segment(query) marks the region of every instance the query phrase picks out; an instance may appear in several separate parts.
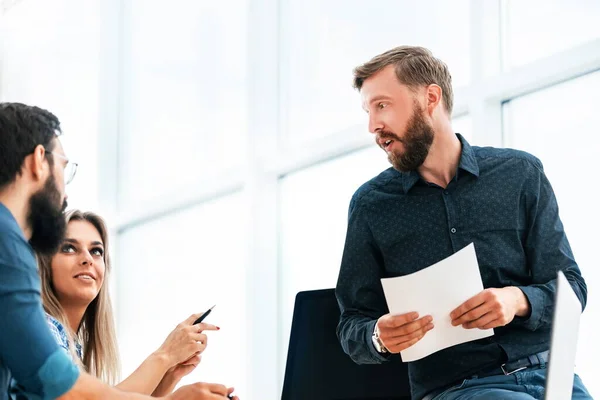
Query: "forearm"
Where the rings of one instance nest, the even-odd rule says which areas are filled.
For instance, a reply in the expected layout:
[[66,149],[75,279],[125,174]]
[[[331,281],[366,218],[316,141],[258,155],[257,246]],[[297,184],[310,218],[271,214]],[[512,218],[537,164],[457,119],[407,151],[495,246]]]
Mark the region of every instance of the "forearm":
[[156,388],[152,394],[153,397],[157,397],[166,396],[173,392],[178,382],[179,381],[170,376],[170,374],[166,374]]
[[149,398],[141,394],[123,391],[103,383],[101,381],[86,373],[81,373],[75,384],[69,392],[58,398],[58,400],[93,400],[100,399],[123,400],[143,400]]
[[116,387],[123,391],[140,393],[150,395],[157,387],[170,367],[167,357],[162,354],[157,352],[149,356],[132,374],[119,384]]

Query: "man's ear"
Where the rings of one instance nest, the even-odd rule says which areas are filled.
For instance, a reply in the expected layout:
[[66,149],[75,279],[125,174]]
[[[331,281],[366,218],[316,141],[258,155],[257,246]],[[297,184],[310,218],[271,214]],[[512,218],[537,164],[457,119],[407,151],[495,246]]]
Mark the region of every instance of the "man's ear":
[[436,84],[432,84],[427,87],[427,94],[426,92],[427,100],[427,111],[429,115],[432,115],[437,106],[443,103],[442,90],[440,86]]
[[33,152],[25,158],[24,167],[30,171],[31,175],[34,180],[42,180],[46,177],[49,172],[49,164],[46,158],[46,152],[45,148],[41,145],[37,145]]

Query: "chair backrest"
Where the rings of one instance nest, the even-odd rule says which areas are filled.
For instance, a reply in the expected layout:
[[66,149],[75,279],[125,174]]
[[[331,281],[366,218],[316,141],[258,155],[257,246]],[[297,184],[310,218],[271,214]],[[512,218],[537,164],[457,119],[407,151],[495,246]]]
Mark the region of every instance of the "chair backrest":
[[336,335],[336,327],[341,313],[333,289],[299,292],[296,297],[283,387],[282,400],[361,400],[410,399],[407,367],[397,355],[390,357],[389,361],[383,364],[356,365],[344,352]]

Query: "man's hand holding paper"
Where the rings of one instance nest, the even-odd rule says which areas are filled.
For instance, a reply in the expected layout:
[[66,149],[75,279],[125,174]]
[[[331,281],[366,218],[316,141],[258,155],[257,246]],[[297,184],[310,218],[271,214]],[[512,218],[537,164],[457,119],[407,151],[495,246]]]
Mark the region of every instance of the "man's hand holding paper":
[[519,316],[524,317],[529,315],[530,306],[527,299],[522,291],[516,287],[512,286],[503,288],[492,288],[486,289],[471,298],[451,312],[452,324],[454,326],[462,325],[463,328],[470,329],[475,328],[488,329],[506,325],[512,321],[515,316]]
[[[451,313],[456,311],[455,322],[479,324],[485,321],[485,325],[499,323],[499,315],[504,313],[499,305],[505,303],[494,300],[501,297],[496,293],[484,290],[473,243],[445,259],[413,274],[392,278],[385,278],[381,280],[390,315],[386,315],[378,320],[377,327],[391,328],[386,331],[389,336],[387,341],[381,340],[390,352],[400,351],[403,361],[408,362],[420,359],[438,351],[455,345],[488,337],[494,334],[492,328],[469,329],[453,325]],[[413,313],[432,318],[431,322],[425,318],[417,320]],[[435,328],[423,329],[431,324],[435,324]],[[495,310],[492,314],[487,315],[491,310]],[[502,297],[513,298],[507,295]]]
[[417,312],[412,312],[401,315],[395,315],[387,314],[380,317],[376,324],[376,328],[379,333],[379,338],[387,350],[391,353],[398,353],[408,348],[416,343],[429,331],[434,327],[431,316],[429,315],[420,318]]

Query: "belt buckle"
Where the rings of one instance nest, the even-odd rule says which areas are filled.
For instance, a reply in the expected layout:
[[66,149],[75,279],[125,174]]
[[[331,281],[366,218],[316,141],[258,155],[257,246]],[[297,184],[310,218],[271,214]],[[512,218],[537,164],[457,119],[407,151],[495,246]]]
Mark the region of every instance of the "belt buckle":
[[501,367],[501,369],[506,376],[511,375],[519,371],[524,370],[528,368],[527,366],[521,367],[511,371],[507,371],[505,367],[506,364],[502,364]]

